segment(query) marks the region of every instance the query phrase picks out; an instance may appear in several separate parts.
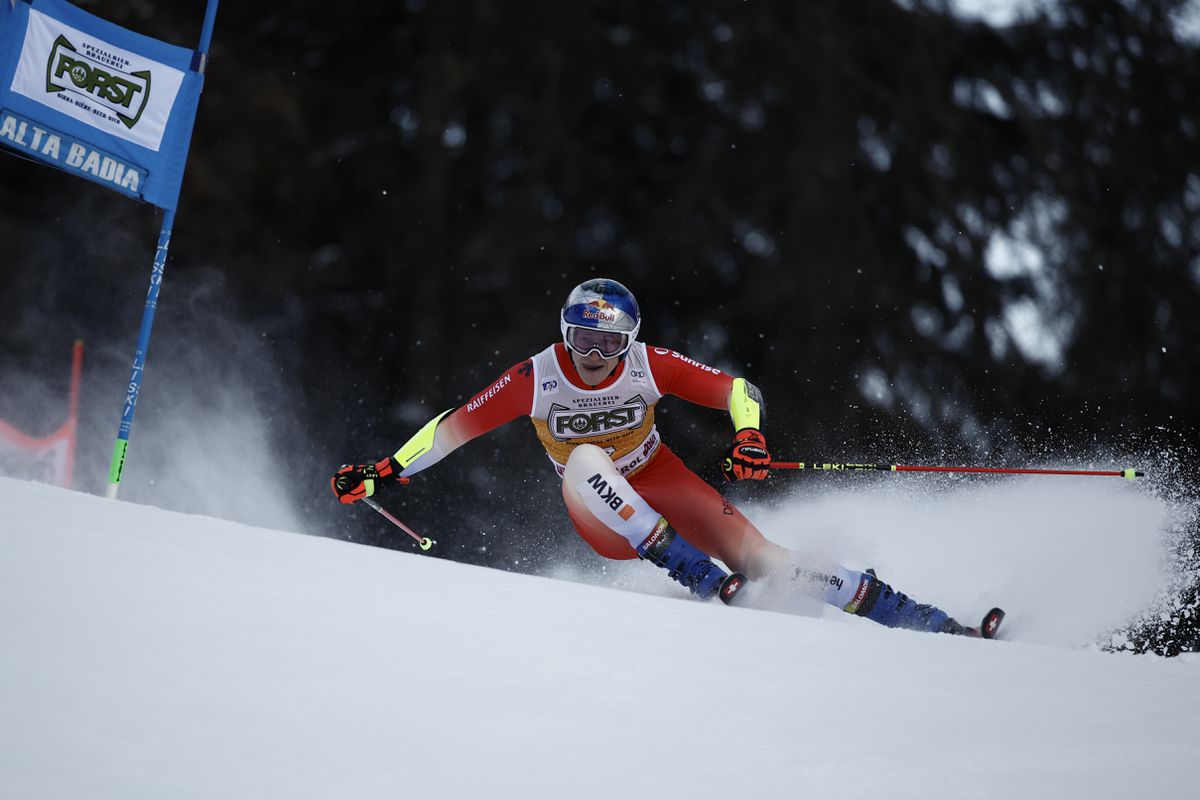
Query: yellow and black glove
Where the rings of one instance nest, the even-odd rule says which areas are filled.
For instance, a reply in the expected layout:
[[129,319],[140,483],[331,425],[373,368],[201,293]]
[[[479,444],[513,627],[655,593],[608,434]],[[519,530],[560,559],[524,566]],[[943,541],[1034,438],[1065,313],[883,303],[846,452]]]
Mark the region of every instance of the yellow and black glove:
[[330,480],[333,491],[341,503],[350,504],[374,495],[383,484],[393,482],[408,482],[400,476],[400,466],[394,457],[389,456],[372,465],[343,465]]
[[757,428],[744,428],[737,432],[722,464],[722,470],[726,479],[731,481],[746,480],[762,480],[769,474],[771,459],[763,434]]

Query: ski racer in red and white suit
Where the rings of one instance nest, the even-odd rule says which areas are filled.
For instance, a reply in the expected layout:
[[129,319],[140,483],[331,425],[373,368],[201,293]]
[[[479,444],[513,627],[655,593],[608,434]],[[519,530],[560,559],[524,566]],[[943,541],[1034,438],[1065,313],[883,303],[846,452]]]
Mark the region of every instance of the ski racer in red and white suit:
[[[728,409],[734,378],[670,349],[635,343],[606,379],[591,387],[583,381],[561,341],[529,359],[514,365],[466,404],[439,420],[431,447],[401,469],[401,475],[407,477],[428,468],[462,445],[520,416],[528,416],[557,473],[562,476],[571,453],[580,444],[593,444],[603,449],[639,496],[692,544],[752,579],[763,575],[770,552],[777,549],[735,507],[693,472],[663,443],[655,425],[656,404],[668,394],[711,408]],[[575,493],[565,493],[568,511],[580,535],[601,555],[613,559],[636,558],[634,537],[613,531],[580,506]],[[643,531],[640,541],[650,534],[659,516],[638,514]]]
[[[342,503],[351,503],[373,494],[378,483],[407,477],[433,466],[463,444],[520,416],[527,416],[562,481],[563,498],[577,531],[600,555],[614,559],[642,558],[662,568],[697,596],[741,603],[747,579],[775,585],[775,597],[790,594],[816,595],[827,603],[889,626],[950,633],[972,632],[933,606],[914,603],[869,572],[863,573],[837,565],[807,565],[794,553],[767,540],[735,507],[689,469],[662,442],[654,421],[657,403],[670,394],[704,406],[728,409],[734,424],[734,440],[721,467],[727,479],[762,479],[769,474],[770,458],[762,432],[762,401],[756,387],[668,348],[650,347],[636,340],[642,315],[631,292],[615,280],[594,279],[578,286],[567,299],[560,321],[564,339],[509,369],[465,405],[435,417],[394,454],[371,465],[345,466],[332,477],[332,489]],[[712,561],[716,558],[734,571],[729,575]]]

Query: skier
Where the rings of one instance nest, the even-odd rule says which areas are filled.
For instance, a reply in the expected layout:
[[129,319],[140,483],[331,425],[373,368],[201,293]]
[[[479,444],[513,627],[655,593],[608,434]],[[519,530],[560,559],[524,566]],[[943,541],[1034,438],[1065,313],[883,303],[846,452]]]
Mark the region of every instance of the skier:
[[[518,417],[530,416],[537,436],[561,479],[567,512],[580,536],[600,555],[612,559],[642,558],[660,567],[699,598],[717,597],[735,606],[748,580],[814,594],[828,603],[887,626],[990,637],[1000,619],[985,618],[983,630],[962,626],[937,607],[913,602],[868,571],[864,573],[836,565],[829,573],[808,569],[797,554],[769,541],[736,507],[684,465],[661,440],[655,424],[655,404],[668,394],[711,408],[729,409],[735,433],[721,467],[726,480],[762,480],[769,474],[771,459],[762,430],[765,403],[754,385],[667,348],[649,346],[637,340],[642,318],[633,293],[614,279],[592,279],[574,288],[561,310],[561,340],[531,358],[515,364],[465,405],[439,414],[394,453],[371,464],[343,466],[331,479],[333,491],[342,503],[352,503],[374,494],[381,485],[428,469],[466,442]],[[729,573],[713,562],[716,558],[734,571]]]

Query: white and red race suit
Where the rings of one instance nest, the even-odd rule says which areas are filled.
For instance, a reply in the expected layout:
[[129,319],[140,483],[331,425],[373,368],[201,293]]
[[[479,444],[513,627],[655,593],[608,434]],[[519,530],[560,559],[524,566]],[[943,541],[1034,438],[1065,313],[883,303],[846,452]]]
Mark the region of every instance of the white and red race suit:
[[[572,451],[582,443],[600,446],[638,494],[693,545],[753,578],[765,570],[766,549],[777,550],[734,506],[688,468],[661,440],[655,424],[655,407],[668,394],[714,409],[727,409],[734,377],[670,349],[635,342],[610,376],[596,386],[587,386],[580,378],[564,345],[560,341],[527,360],[515,364],[469,401],[439,420],[430,446],[406,464],[401,475],[409,476],[428,468],[463,444],[520,416],[527,416],[560,477]],[[569,514],[580,535],[603,557],[626,560],[637,556],[630,541],[596,519],[564,492]]]

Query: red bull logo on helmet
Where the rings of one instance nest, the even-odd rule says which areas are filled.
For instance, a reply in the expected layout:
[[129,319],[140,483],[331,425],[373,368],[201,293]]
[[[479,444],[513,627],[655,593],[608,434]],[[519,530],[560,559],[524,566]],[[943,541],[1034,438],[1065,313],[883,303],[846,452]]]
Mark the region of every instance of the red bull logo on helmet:
[[590,300],[582,310],[582,317],[586,320],[594,320],[598,322],[616,325],[624,314],[622,310],[602,299]]
[[601,299],[588,301],[582,312],[585,319],[594,319],[606,322],[616,322],[621,311],[615,306]]

